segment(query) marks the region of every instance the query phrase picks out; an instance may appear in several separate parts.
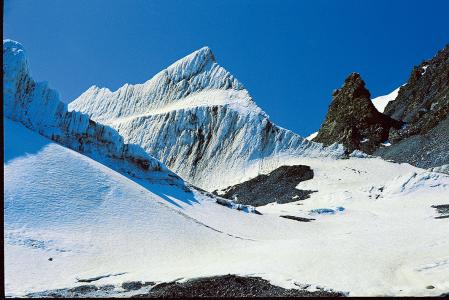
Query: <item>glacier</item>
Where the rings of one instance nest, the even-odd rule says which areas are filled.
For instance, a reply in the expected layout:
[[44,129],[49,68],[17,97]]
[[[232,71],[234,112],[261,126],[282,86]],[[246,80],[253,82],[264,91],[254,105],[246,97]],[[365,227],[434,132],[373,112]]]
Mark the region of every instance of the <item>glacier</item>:
[[273,124],[266,113],[256,105],[249,93],[237,79],[217,63],[210,48],[204,47],[174,63],[143,84],[131,85],[127,84],[113,92],[106,88],[100,88],[93,86],[69,104],[69,110],[88,114],[93,120],[113,127],[124,137],[126,142],[138,144],[150,154],[161,161],[173,171],[192,183],[207,190],[212,190],[240,182],[248,177],[245,170],[256,167],[263,168],[263,159],[285,153],[297,156],[344,158],[344,148],[337,144],[326,147],[320,144],[311,142],[288,130]]

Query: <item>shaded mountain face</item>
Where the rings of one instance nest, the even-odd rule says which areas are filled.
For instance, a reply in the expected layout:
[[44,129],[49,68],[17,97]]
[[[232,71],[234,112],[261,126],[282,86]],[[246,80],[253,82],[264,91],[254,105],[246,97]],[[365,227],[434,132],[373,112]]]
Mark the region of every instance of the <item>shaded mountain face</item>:
[[390,128],[400,128],[402,122],[393,119],[377,111],[371,100],[369,91],[365,88],[365,84],[360,75],[356,73],[352,73],[346,79],[342,87],[333,92],[333,99],[325,119],[317,135],[313,140],[328,145],[334,143],[338,143],[342,144],[351,152],[357,149],[361,150],[367,153],[371,153],[378,148],[380,144],[388,139]]
[[109,125],[114,128],[124,137],[126,142],[138,144],[150,154],[160,160],[172,170],[197,186],[210,191],[235,184],[248,177],[245,172],[255,169],[260,169],[266,158],[286,153],[298,156],[319,157],[340,157],[344,155],[343,147],[336,145],[328,147],[304,139],[298,135],[271,122],[265,112],[256,105],[249,93],[235,77],[218,64],[209,48],[204,47],[176,62],[143,84],[131,85],[127,84],[113,92],[104,88],[92,87],[68,105],[69,109],[86,113],[96,121]]
[[376,151],[375,154],[399,162],[407,162],[419,167],[428,168],[449,164],[449,48],[448,44],[443,50],[439,51],[435,57],[422,63],[413,69],[407,83],[399,89],[398,95],[394,101],[389,102],[385,109],[385,113],[393,118],[405,122],[404,126],[399,129],[392,129],[389,134],[389,140],[392,145],[388,147],[383,147]]

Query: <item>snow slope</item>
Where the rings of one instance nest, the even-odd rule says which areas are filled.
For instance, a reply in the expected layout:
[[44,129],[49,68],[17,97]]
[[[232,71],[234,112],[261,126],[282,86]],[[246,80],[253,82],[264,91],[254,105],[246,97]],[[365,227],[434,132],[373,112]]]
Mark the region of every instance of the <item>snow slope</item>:
[[4,96],[3,100],[4,116],[12,120],[17,121],[36,132],[72,149],[94,158],[122,173],[128,174],[138,178],[147,178],[149,174],[151,179],[155,179],[152,171],[158,171],[161,180],[166,179],[174,180],[176,178],[181,182],[180,178],[167,169],[164,165],[149,155],[137,145],[125,144],[122,137],[113,129],[90,120],[88,116],[78,112],[68,112],[65,104],[59,100],[58,92],[48,87],[47,82],[35,82],[31,76],[28,63],[24,49],[20,43],[10,40],[3,40],[3,88]]
[[372,100],[373,103],[376,108],[379,112],[383,112],[385,108],[389,102],[395,100],[398,94],[400,88],[397,88],[390,93],[386,95],[380,96],[373,99]]
[[[16,122],[5,119],[5,192],[5,269],[6,289],[7,295],[21,295],[28,292],[77,285],[77,278],[82,279],[110,274],[125,273],[117,280],[123,280],[130,271],[135,272],[143,268],[149,277],[156,273],[163,278],[165,273],[171,271],[163,266],[173,260],[187,264],[191,258],[191,268],[200,257],[207,257],[209,252],[220,253],[233,245],[234,238],[206,226],[177,210],[184,205],[188,206],[202,199],[212,199],[174,185],[144,182],[140,185],[107,167],[89,158],[38,135]],[[238,214],[244,213],[222,207],[211,201],[210,205],[224,211],[231,211]],[[152,270],[151,266],[159,266],[159,271]]]
[[92,87],[68,105],[69,109],[85,113],[98,122],[109,125],[116,129],[125,137],[124,141],[139,144],[150,154],[160,160],[175,172],[199,187],[210,190],[228,185],[239,179],[247,164],[284,152],[316,157],[343,157],[343,147],[336,145],[327,148],[319,144],[310,142],[295,134],[272,123],[264,112],[256,105],[246,89],[227,71],[217,63],[210,49],[204,47],[176,62],[143,84],[131,85],[126,84],[114,92],[104,88]]
[[[5,119],[5,279],[7,296],[21,296],[32,292],[83,285],[76,280],[105,276],[91,284],[120,284],[128,280],[163,281],[212,275],[233,274],[260,276],[280,286],[294,287],[298,284],[311,284],[311,289],[321,286],[347,292],[351,295],[438,295],[449,290],[448,219],[435,219],[436,211],[430,206],[448,203],[449,179],[446,175],[424,171],[406,164],[396,165],[376,158],[339,160],[283,157],[285,164],[308,164],[314,169],[315,178],[300,184],[299,188],[319,190],[303,202],[268,206],[258,208],[264,215],[249,214],[219,206],[198,191],[189,192],[179,187],[157,183],[137,183],[83,155],[47,140],[16,122]],[[306,223],[279,218],[279,214],[302,216],[317,220]],[[322,207],[336,210],[337,206],[345,209],[330,215],[312,213]],[[267,160],[266,171],[278,164]],[[432,291],[425,288],[429,285],[436,286]]]

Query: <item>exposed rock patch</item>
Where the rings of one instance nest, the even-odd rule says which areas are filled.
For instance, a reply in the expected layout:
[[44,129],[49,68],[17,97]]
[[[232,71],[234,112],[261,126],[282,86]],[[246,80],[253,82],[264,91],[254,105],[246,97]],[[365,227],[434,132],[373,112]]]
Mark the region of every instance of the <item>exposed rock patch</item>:
[[[267,175],[260,175],[250,180],[227,188],[220,192],[220,196],[234,201],[234,202],[246,205],[259,206],[265,205],[269,203],[276,202],[282,204],[307,199],[313,191],[295,189],[300,182],[313,178],[313,171],[309,166],[299,165],[293,166],[282,166],[276,169]],[[219,194],[219,191],[214,191],[214,194]]]
[[288,215],[281,215],[280,217],[293,220],[301,222],[310,222],[314,220],[316,219],[310,218],[306,218],[294,216]]
[[310,291],[306,289],[311,285],[297,285],[299,289],[287,289],[270,284],[268,281],[258,277],[244,277],[233,275],[223,275],[189,280],[185,282],[164,282],[157,284],[153,282],[133,282],[123,283],[121,288],[111,285],[96,286],[94,285],[86,285],[70,288],[51,290],[33,293],[26,295],[29,298],[75,298],[98,297],[112,297],[163,298],[208,297],[314,297],[340,297],[345,296],[345,293],[325,289],[317,287],[315,291]]
[[325,119],[317,135],[313,140],[328,145],[335,143],[343,144],[348,150],[348,154],[357,149],[367,153],[371,153],[378,148],[380,144],[388,139],[390,128],[401,128],[401,122],[393,119],[377,111],[370,98],[370,93],[365,87],[365,83],[358,73],[352,73],[346,79],[342,87],[333,92],[333,99]]
[[425,134],[419,134],[408,137],[396,142],[390,146],[380,148],[373,154],[386,159],[401,163],[408,163],[421,168],[431,168],[449,164],[449,116],[446,119],[441,121],[438,125]]
[[438,219],[449,218],[449,204],[446,204],[442,205],[433,205],[432,208],[435,208],[439,214],[440,215],[434,218]]
[[191,280],[183,283],[173,282],[160,284],[153,287],[147,294],[138,295],[134,297],[168,297],[172,298],[191,297],[302,297],[311,296],[334,297],[345,296],[340,292],[320,290],[316,291],[308,291],[304,289],[286,289],[270,284],[268,281],[258,277],[242,277],[234,275],[225,275]]

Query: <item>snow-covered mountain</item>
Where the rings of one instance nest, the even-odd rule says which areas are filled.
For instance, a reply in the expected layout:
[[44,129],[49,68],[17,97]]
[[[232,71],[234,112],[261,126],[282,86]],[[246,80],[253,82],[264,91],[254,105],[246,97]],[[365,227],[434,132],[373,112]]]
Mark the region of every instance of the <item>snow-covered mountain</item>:
[[127,84],[113,92],[105,88],[92,87],[68,105],[69,109],[86,113],[94,120],[111,126],[123,135],[126,142],[139,144],[149,153],[166,164],[170,169],[196,185],[209,190],[234,184],[247,177],[245,170],[250,166],[254,168],[260,166],[266,158],[286,152],[299,156],[320,157],[339,157],[343,155],[343,147],[336,145],[326,147],[309,141],[288,130],[273,124],[265,113],[256,105],[248,92],[238,80],[217,63],[210,49],[206,46],[176,62],[143,84],[131,85]]
[[143,149],[136,145],[124,143],[122,137],[113,129],[90,120],[87,115],[77,112],[67,112],[67,105],[60,101],[58,93],[50,88],[46,82],[35,82],[30,75],[28,63],[22,44],[11,40],[3,40],[3,47],[3,97],[4,116],[14,121],[20,122],[28,128],[69,148],[99,160],[118,171],[134,177],[155,180],[154,171],[158,171],[161,179],[166,179],[182,181],[179,177],[172,173],[160,162],[146,153]]
[[[313,290],[328,288],[354,296],[391,295],[440,295],[449,291],[449,270],[447,213],[449,185],[449,175],[428,171],[405,164],[396,164],[377,158],[358,158],[308,157],[286,151],[264,158],[263,163],[253,164],[243,171],[249,179],[278,169],[279,165],[304,165],[313,170],[313,178],[299,183],[297,189],[314,191],[307,199],[286,204],[272,203],[258,207],[259,215],[218,205],[214,196],[192,187],[138,147],[125,144],[119,134],[111,128],[96,123],[80,113],[68,112],[59,101],[56,93],[43,83],[37,83],[31,78],[23,47],[14,41],[4,41],[4,110],[5,156],[4,167],[5,287],[7,296],[22,296],[57,289],[78,288],[79,295],[84,296],[83,291],[94,290],[97,296],[129,296],[145,292],[157,283],[215,275],[236,274],[243,276],[259,276],[280,287]],[[122,284],[129,281],[150,282],[138,291],[126,290]],[[314,218],[310,223],[281,217]],[[310,143],[310,147],[325,151],[316,144]]]

